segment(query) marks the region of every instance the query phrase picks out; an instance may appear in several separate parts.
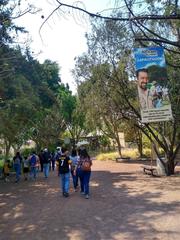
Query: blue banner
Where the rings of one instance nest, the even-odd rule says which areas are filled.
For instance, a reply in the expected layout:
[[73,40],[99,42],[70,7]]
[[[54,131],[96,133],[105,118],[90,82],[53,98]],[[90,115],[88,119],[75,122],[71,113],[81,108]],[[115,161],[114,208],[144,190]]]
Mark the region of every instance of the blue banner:
[[169,100],[167,82],[167,77],[166,64],[164,55],[164,51],[162,47],[149,47],[145,48],[135,48],[134,51],[136,71],[138,93],[140,105],[142,122],[151,122],[168,121],[172,119],[171,105]]

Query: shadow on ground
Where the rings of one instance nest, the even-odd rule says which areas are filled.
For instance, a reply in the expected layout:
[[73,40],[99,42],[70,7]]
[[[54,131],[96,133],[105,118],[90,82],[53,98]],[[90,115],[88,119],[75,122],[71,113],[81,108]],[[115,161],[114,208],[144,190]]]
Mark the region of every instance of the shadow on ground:
[[59,189],[59,180],[55,173],[51,173],[50,177],[46,181],[41,174],[37,181],[20,182],[20,184],[0,182],[0,240],[22,239],[45,240],[53,239],[68,240],[95,240],[101,239],[105,240],[158,239],[178,239],[180,232],[178,225],[180,218],[180,207],[177,192],[180,193],[180,178],[169,179],[163,178],[159,180],[134,172],[129,172],[125,171],[115,172],[105,170],[103,171],[93,171],[91,181],[91,198],[87,200],[77,192],[71,190],[70,198],[63,198]]

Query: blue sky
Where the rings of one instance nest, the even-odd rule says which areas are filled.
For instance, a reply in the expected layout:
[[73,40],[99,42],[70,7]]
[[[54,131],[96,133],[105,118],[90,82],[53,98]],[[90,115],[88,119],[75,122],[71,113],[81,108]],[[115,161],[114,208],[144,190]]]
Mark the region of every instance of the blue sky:
[[166,65],[163,50],[163,48],[159,47],[150,47],[148,48],[150,55],[147,52],[147,48],[135,48],[134,50],[135,62],[137,71],[139,69],[145,68],[145,69],[149,67],[149,66],[156,65],[163,67],[167,66]]
[[[71,89],[75,94],[76,90],[76,86],[73,80],[72,76],[70,72],[74,67],[74,58],[80,55],[87,50],[85,35],[86,32],[90,31],[89,19],[87,15],[83,15],[78,12],[71,13],[67,15],[67,13],[63,15],[62,13],[54,14],[50,19],[43,27],[41,31],[41,38],[39,34],[39,29],[44,19],[41,18],[42,14],[46,18],[55,7],[55,0],[40,0],[42,1],[32,0],[30,1],[24,0],[24,4],[22,7],[28,2],[33,4],[37,7],[42,9],[38,14],[34,15],[27,14],[15,22],[24,27],[29,31],[29,38],[31,38],[31,42],[30,47],[40,62],[42,62],[46,59],[49,59],[58,63],[62,70],[60,71],[62,82],[69,83]],[[83,3],[87,10],[95,13],[108,8],[114,7],[115,0],[84,0]],[[72,4],[77,1],[71,0],[63,0],[61,1],[67,4]],[[79,7],[83,7],[83,4],[78,4]],[[24,36],[24,40],[26,40],[27,36]]]

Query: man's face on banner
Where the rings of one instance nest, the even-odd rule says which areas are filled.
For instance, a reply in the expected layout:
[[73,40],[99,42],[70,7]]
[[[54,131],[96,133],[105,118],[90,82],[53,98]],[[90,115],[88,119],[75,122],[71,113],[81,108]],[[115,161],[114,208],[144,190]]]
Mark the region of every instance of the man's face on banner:
[[146,84],[147,84],[149,80],[148,77],[148,73],[146,72],[140,71],[138,74],[138,84],[141,89],[146,90],[147,89]]

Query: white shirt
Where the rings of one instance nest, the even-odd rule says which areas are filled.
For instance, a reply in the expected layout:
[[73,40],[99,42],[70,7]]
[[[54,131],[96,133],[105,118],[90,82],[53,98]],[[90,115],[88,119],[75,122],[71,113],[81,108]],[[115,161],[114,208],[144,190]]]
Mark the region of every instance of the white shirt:
[[148,109],[153,108],[152,97],[150,94],[149,89],[145,90],[144,90],[139,87],[138,86],[138,91],[140,103],[142,109]]

